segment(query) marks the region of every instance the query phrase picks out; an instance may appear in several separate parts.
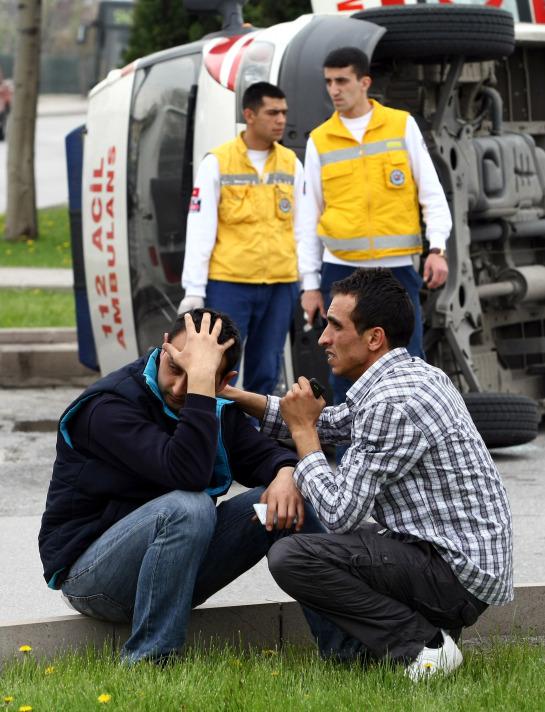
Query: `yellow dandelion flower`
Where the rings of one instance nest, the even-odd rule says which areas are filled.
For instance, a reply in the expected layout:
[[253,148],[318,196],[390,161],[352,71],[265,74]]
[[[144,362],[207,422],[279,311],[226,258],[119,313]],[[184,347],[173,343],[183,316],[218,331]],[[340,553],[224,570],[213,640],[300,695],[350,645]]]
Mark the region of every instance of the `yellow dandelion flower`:
[[19,647],[19,651],[23,653],[27,653],[31,651],[32,649],[33,648],[29,645],[25,644]]
[[97,697],[98,701],[101,704],[105,704],[110,702],[111,700],[111,695],[106,693],[103,693]]
[[47,667],[46,667],[44,672],[46,675],[50,675],[51,674],[55,671],[55,667],[53,666],[49,666]]
[[62,243],[63,248],[67,249],[68,248],[70,247],[70,243],[67,241],[66,241]]
[[433,664],[428,662],[429,663],[425,663],[423,667],[427,670],[431,670],[433,668]]
[[271,676],[275,677],[280,675],[279,671],[272,671],[271,674]]
[[13,701],[14,697],[12,696],[4,696],[3,701],[5,704],[9,704]]
[[18,712],[32,712],[32,706],[28,705],[23,705],[18,708]]
[[241,661],[238,659],[233,659],[231,662],[232,665],[236,667],[241,667],[242,665]]
[[33,245],[34,244],[34,240],[33,239],[30,239],[26,240],[26,243],[29,247]]

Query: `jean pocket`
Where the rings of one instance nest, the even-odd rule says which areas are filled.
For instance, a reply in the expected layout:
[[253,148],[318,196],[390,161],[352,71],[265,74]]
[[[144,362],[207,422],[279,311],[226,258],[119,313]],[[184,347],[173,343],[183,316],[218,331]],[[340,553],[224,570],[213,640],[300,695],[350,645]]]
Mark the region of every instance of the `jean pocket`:
[[102,593],[85,596],[74,596],[63,592],[64,596],[75,610],[90,617],[109,622],[116,623],[130,623],[132,616],[132,612],[125,606],[119,603]]

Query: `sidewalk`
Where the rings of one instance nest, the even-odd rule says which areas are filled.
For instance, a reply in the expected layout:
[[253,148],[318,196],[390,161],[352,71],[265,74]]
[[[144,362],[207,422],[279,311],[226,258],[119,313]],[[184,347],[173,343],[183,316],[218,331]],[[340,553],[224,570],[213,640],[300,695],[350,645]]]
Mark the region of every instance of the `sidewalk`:
[[38,98],[37,114],[39,117],[46,116],[84,115],[87,110],[87,98],[77,94],[41,94]]
[[5,288],[24,288],[31,289],[35,288],[44,289],[55,289],[66,291],[73,289],[73,269],[55,268],[4,267],[0,267],[0,287]]

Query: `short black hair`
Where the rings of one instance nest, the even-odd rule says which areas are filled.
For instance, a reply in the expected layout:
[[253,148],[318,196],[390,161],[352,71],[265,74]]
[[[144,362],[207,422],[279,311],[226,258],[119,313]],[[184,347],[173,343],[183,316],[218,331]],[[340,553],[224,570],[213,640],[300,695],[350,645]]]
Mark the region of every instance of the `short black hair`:
[[264,97],[268,97],[276,99],[285,99],[285,94],[279,87],[267,82],[257,82],[247,87],[242,98],[242,106],[243,110],[248,108],[255,112],[257,112],[264,102],[263,101]]
[[218,318],[222,319],[222,327],[217,341],[221,344],[234,337],[234,343],[229,347],[225,353],[225,367],[223,371],[222,376],[234,369],[241,357],[242,347],[241,339],[239,331],[233,320],[227,314],[208,308],[199,308],[185,312],[177,317],[168,335],[167,341],[170,343],[179,334],[186,331],[186,326],[184,317],[186,313],[190,313],[197,331],[200,332],[203,315],[208,312],[211,316],[210,331]]
[[369,74],[369,60],[365,53],[357,47],[348,46],[339,48],[329,52],[324,61],[323,68],[337,68],[352,67],[358,79]]
[[347,294],[354,295],[356,299],[356,304],[350,316],[358,334],[362,334],[367,328],[380,327],[384,330],[390,349],[407,346],[413,333],[415,321],[413,304],[406,290],[393,275],[390,269],[383,268],[360,268],[344,279],[333,283],[331,291],[332,296],[339,294]]

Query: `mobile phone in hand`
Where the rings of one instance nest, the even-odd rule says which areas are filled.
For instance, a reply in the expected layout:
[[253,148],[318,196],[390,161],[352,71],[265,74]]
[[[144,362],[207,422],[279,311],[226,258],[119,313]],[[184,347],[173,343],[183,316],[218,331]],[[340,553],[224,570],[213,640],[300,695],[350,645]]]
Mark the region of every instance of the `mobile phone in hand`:
[[316,378],[310,378],[309,381],[314,397],[318,399],[325,394],[325,387],[321,384],[319,382]]

